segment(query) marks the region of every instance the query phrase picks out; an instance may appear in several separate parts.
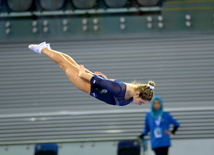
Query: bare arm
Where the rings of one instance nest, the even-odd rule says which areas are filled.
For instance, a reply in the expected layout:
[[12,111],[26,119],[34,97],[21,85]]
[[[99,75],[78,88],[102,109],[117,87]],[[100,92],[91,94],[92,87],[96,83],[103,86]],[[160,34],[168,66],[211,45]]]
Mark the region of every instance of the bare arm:
[[[93,76],[90,72],[89,74],[84,67],[84,65],[80,65],[79,72],[78,76],[87,80],[90,81]],[[101,75],[106,78],[106,79],[111,81],[115,81],[115,79],[109,79],[103,74],[99,72],[95,72],[95,74],[100,75]]]
[[85,65],[80,65],[79,72],[80,73],[76,76],[78,76],[87,80],[88,81],[90,81],[93,76],[92,74],[88,73],[86,73],[84,66]]
[[99,75],[103,75],[101,76],[106,77],[104,78],[111,81],[115,81],[115,79],[108,79],[103,73],[99,72],[95,72],[95,74]]

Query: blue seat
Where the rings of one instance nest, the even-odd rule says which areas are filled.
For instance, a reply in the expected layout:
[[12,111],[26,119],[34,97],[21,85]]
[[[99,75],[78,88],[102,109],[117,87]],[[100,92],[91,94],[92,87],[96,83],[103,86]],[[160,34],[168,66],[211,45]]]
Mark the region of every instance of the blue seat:
[[62,9],[66,1],[67,0],[39,0],[40,5],[43,10],[58,10]]
[[159,4],[160,0],[137,0],[137,3],[142,6],[157,6]]
[[2,12],[3,8],[3,0],[0,0],[0,14]]
[[57,144],[53,144],[49,143],[50,144],[46,143],[48,144],[36,144],[35,147],[35,151],[34,155],[57,155],[58,153],[58,148]]
[[96,0],[72,0],[72,2],[75,8],[80,9],[89,9],[94,7],[96,2]]
[[117,155],[140,155],[140,145],[138,141],[126,140],[125,141],[121,141],[118,143],[118,147],[116,148],[118,148],[117,153]]
[[15,12],[26,11],[30,10],[31,6],[32,8],[33,0],[6,0],[8,6],[10,10]]
[[104,0],[106,5],[109,7],[116,8],[125,7],[128,1],[129,0]]

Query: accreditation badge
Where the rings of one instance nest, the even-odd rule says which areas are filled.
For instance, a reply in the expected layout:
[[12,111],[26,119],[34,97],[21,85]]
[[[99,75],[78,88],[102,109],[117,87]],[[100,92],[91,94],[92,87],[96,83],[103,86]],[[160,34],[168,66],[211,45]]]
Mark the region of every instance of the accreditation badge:
[[155,139],[156,138],[161,138],[162,136],[162,129],[160,127],[156,127],[154,130]]

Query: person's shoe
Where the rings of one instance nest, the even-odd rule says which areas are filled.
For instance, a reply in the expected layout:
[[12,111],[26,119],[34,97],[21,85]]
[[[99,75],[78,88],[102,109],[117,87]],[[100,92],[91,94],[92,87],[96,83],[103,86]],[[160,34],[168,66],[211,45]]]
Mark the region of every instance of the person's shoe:
[[38,45],[36,44],[32,44],[28,46],[28,48],[37,53],[41,54],[41,50],[44,48],[47,48],[46,42],[43,42]]
[[46,45],[48,49],[51,49],[50,44],[51,43],[47,43]]

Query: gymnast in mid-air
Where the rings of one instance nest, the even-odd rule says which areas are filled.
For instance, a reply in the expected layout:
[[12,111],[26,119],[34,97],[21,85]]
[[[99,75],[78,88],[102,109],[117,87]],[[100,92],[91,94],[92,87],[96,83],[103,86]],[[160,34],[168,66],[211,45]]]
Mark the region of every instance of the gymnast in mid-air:
[[31,50],[37,53],[46,55],[47,56],[61,67],[61,68],[66,74],[70,81],[80,90],[98,99],[111,105],[123,106],[127,105],[132,102],[135,104],[140,105],[148,103],[152,100],[154,92],[154,88],[155,84],[153,81],[149,81],[148,84],[143,84],[134,82],[132,83],[127,83],[120,81],[112,79],[108,79],[105,75],[99,72],[94,73],[88,70],[82,65],[77,64],[73,58],[68,55],[51,49],[49,43],[43,42],[39,44],[33,44],[28,46]]

